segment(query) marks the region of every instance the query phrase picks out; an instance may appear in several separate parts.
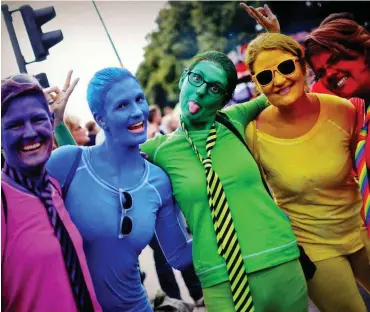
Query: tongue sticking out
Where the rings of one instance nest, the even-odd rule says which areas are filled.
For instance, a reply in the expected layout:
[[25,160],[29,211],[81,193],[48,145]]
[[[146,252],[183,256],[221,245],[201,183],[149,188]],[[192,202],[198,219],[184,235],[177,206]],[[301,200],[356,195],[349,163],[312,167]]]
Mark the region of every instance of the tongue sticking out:
[[189,101],[189,111],[191,114],[195,114],[200,108],[200,107],[197,103],[193,101]]

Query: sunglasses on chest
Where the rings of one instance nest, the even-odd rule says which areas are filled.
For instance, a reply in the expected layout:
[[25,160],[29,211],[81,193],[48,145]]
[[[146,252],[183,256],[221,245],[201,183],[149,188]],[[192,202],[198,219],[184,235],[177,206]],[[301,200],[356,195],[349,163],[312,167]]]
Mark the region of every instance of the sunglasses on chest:
[[277,71],[282,75],[287,76],[291,75],[295,72],[296,68],[296,64],[295,63],[298,59],[297,57],[293,57],[289,59],[288,59],[269,69],[264,70],[252,76],[258,81],[258,83],[262,86],[266,86],[272,83],[274,76],[274,72]]
[[118,238],[122,238],[127,235],[128,235],[132,232],[133,222],[131,217],[127,215],[127,213],[132,207],[133,202],[131,194],[121,189],[119,189],[119,194],[121,210],[121,216],[119,232]]

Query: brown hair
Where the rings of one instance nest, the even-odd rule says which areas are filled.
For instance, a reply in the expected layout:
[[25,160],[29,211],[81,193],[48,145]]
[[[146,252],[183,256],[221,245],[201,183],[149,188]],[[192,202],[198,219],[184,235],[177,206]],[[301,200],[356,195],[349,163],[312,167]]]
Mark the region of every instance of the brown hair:
[[311,32],[305,41],[306,55],[307,61],[312,68],[311,57],[316,54],[325,51],[327,51],[352,58],[351,51],[355,51],[364,56],[366,64],[370,66],[370,33],[363,27],[354,21],[351,16],[345,13],[338,13],[330,15],[322,22],[318,28]]
[[89,131],[87,132],[92,132],[97,126],[96,122],[91,120],[92,121],[88,121],[85,125],[85,128]]
[[298,58],[304,72],[306,68],[306,64],[303,50],[301,46],[297,41],[290,37],[286,35],[278,33],[262,33],[257,37],[249,43],[246,52],[246,62],[252,75],[254,75],[253,67],[258,54],[264,51],[269,50],[281,50],[290,53]]

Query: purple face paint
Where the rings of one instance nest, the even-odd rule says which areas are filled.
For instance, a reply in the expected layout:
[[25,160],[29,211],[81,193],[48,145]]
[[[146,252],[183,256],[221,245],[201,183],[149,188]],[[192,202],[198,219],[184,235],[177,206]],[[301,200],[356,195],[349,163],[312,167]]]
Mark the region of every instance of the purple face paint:
[[2,146],[6,161],[9,165],[17,170],[24,171],[28,171],[38,169],[42,169],[49,158],[52,150],[53,142],[53,122],[51,113],[47,110],[47,106],[46,99],[41,95],[36,94],[18,97],[10,101],[8,109],[2,119],[1,130]]

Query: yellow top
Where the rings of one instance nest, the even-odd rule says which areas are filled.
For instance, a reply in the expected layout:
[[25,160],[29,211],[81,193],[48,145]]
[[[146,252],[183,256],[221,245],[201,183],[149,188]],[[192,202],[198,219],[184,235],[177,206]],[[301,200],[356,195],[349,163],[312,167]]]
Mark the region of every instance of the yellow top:
[[356,112],[354,107],[349,101],[335,96],[323,94],[314,94],[318,97],[320,104],[320,113],[316,124],[306,133],[298,138],[290,139],[277,138],[257,130],[255,120],[246,127],[246,138],[258,163],[262,166],[268,183],[278,204],[290,218],[293,229],[299,242],[313,262],[355,252],[363,247],[360,237],[360,209],[362,201],[358,185],[355,181],[352,174],[352,160],[350,146],[355,134],[356,121],[355,116]]

